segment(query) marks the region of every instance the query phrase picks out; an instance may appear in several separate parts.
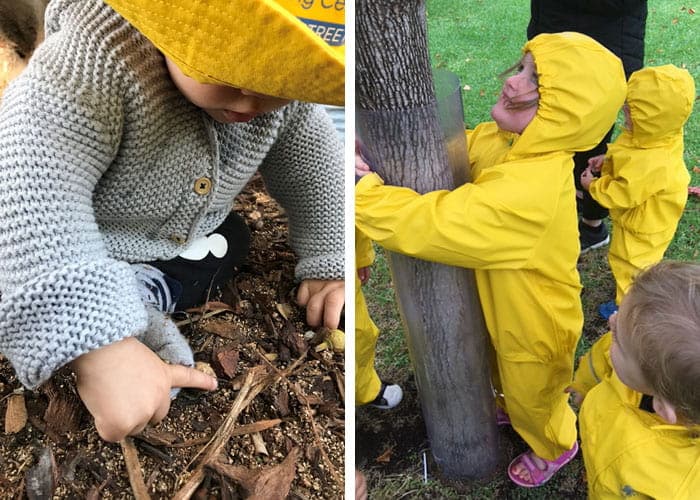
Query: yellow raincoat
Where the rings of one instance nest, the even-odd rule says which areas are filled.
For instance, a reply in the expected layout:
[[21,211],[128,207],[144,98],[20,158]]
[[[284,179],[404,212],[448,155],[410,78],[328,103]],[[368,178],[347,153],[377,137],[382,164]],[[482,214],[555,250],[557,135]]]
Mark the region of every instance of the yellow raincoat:
[[625,130],[608,149],[600,178],[593,181],[589,188],[590,195],[601,205],[609,209],[613,225],[612,238],[608,256],[610,266],[617,284],[616,301],[618,305],[636,274],[643,269],[662,260],[665,251],[673,237],[687,201],[687,189],[690,177],[683,159],[683,127],[692,110],[695,93],[694,81],[687,71],[671,65],[645,68],[631,74],[627,99],[632,119],[632,130]]
[[[355,386],[355,397],[357,405],[369,403],[377,397],[381,388],[381,382],[374,367],[375,361],[375,351],[379,330],[370,318],[360,282],[356,273],[355,278]],[[371,241],[357,229],[355,233],[356,268],[369,267],[374,261],[374,251]]]
[[474,181],[450,191],[436,191],[421,195],[408,188],[384,186],[377,174],[366,175],[356,186],[356,224],[367,236],[390,250],[432,261],[475,269],[478,290],[487,325],[497,356],[498,370],[507,409],[514,427],[538,455],[551,461],[573,446],[576,439],[575,416],[564,392],[572,379],[574,350],[584,321],[580,301],[580,281],[576,266],[579,249],[573,177],[573,152],[592,149],[611,127],[624,100],[626,87],[621,61],[596,41],[578,33],[542,34],[528,42],[523,49],[532,53],[537,67],[540,100],[536,116],[519,137],[499,130],[494,122],[479,125],[469,137],[469,155]]
[[[670,425],[657,415],[639,408],[642,395],[624,385],[609,366],[609,375],[590,391],[583,402],[579,415],[582,449],[587,475],[589,498],[594,499],[645,498],[686,500],[697,498],[700,491],[700,427],[689,428],[681,425]],[[596,363],[605,361],[599,358]]]
[[574,375],[574,379],[571,388],[582,396],[586,396],[589,391],[599,383],[612,374],[612,364],[610,360],[610,350],[612,342],[612,336],[611,332],[607,332],[597,340],[586,354],[580,358],[578,367]]

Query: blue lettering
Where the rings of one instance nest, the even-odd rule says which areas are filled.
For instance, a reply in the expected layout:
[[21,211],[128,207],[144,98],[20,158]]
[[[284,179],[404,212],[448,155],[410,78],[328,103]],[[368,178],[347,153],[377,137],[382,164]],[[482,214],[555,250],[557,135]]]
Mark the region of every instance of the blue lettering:
[[325,42],[332,46],[339,46],[344,44],[345,27],[341,24],[328,23],[307,19],[300,18],[309,28]]

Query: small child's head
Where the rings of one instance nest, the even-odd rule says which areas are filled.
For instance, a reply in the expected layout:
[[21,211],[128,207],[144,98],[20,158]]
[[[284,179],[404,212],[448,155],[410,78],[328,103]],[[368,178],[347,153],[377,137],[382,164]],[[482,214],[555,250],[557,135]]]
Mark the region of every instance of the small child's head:
[[[231,87],[237,92],[260,99],[263,112],[271,103],[266,101],[270,97],[340,105],[344,103],[344,1],[252,0],[171,0],[167,2],[148,0],[104,0],[161,51],[168,61],[171,74],[180,74],[193,82],[180,79],[179,88],[195,83]],[[201,97],[213,98],[216,110],[222,96],[217,89],[202,87],[195,94],[194,104]],[[249,114],[244,111],[231,110],[242,115]],[[226,94],[224,100],[234,97]]]
[[513,146],[513,151],[520,147],[529,154],[544,153],[555,151],[585,151],[595,147],[614,123],[626,94],[626,83],[622,63],[617,57],[595,40],[581,33],[565,32],[563,33],[541,34],[528,41],[523,48],[523,57],[517,67],[519,71],[505,81],[498,101],[492,110],[492,116],[501,129],[523,134],[522,138]]
[[222,123],[245,122],[249,121],[260,114],[275,110],[289,103],[289,99],[279,98],[260,94],[247,90],[225,85],[202,83],[184,74],[174,62],[166,57],[166,62],[169,73],[175,84],[185,97],[192,103],[201,108],[215,120]]
[[628,84],[627,102],[631,127],[627,127],[632,133],[634,140],[645,146],[651,146],[663,142],[668,136],[676,136],[680,133],[692,110],[695,97],[695,87],[693,78],[687,70],[679,68],[673,65],[666,65],[657,67],[646,67],[631,74]]
[[526,52],[519,62],[501,74],[504,79],[503,87],[498,100],[491,110],[491,116],[501,129],[520,134],[536,115],[539,98],[537,70],[531,52]]
[[611,317],[610,325],[613,336],[611,351],[611,360],[616,373],[623,383],[634,390],[654,396],[654,410],[669,423],[700,424],[700,263],[664,261],[639,274],[620,305],[618,313]]

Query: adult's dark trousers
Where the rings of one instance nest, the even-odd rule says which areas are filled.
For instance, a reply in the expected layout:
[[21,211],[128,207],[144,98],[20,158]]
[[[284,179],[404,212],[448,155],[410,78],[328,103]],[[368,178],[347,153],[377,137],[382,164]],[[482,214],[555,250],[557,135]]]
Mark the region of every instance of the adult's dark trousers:
[[574,156],[574,177],[576,189],[583,193],[583,198],[581,202],[581,214],[584,219],[593,220],[602,219],[608,216],[608,209],[599,205],[581,185],[580,180],[581,173],[587,168],[588,160],[592,157],[606,153],[607,149],[607,145],[611,140],[614,126],[596,147],[591,150],[583,152],[577,152]]

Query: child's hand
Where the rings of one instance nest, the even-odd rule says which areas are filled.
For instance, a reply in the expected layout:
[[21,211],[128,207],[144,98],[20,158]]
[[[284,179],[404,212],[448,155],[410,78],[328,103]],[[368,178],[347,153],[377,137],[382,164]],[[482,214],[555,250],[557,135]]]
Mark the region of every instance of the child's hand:
[[371,168],[365,161],[361,154],[360,149],[360,144],[357,140],[355,143],[355,163],[356,177],[360,178],[372,172]]
[[170,365],[164,362],[146,346],[134,338],[127,338],[120,341],[87,353],[73,361],[72,366],[77,376],[77,389],[83,402],[94,418],[97,431],[104,440],[114,442],[139,432],[149,423],[157,423],[166,416],[170,405],[170,390],[174,387],[188,387],[206,390],[216,389],[216,379],[194,369],[180,365]]
[[307,323],[312,326],[319,326],[323,321],[323,326],[333,329],[338,328],[341,314],[344,304],[344,280],[304,280],[299,287],[297,295],[297,302],[302,306],[306,306],[307,312]]
[[584,399],[584,396],[580,394],[580,393],[576,391],[570,386],[569,386],[563,391],[572,395],[572,400],[575,405],[580,408],[581,405]]
[[600,173],[604,161],[605,155],[598,155],[588,159],[587,166],[592,172],[596,173]]
[[364,474],[356,468],[355,473],[355,500],[366,500],[368,497],[367,486],[367,482]]
[[369,267],[362,267],[357,269],[358,278],[359,278],[361,284],[363,284],[363,285],[369,280],[371,272]]
[[580,177],[580,182],[582,187],[587,191],[588,191],[591,184],[595,178],[590,166],[589,165],[582,173]]

